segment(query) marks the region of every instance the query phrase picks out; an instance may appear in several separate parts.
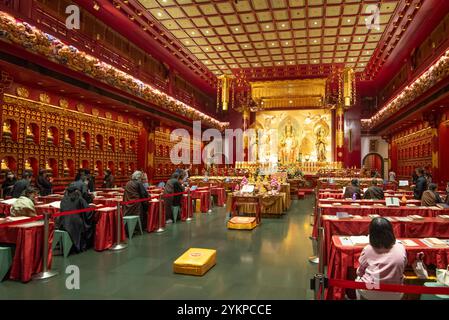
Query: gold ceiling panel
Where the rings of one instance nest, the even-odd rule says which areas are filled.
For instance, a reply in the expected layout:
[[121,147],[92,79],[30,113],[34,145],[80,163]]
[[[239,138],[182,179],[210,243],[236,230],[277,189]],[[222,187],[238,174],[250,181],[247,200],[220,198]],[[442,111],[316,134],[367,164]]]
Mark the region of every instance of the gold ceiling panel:
[[[376,2],[369,0],[248,0],[230,1],[180,0],[138,0],[142,6],[142,10],[146,10],[160,23],[163,30],[174,37],[208,68],[218,74],[233,68],[241,68],[248,64],[248,57],[251,66],[283,63],[287,65],[320,63],[337,62],[362,68],[366,65],[378,44],[387,25],[393,22],[392,17],[396,12],[399,0],[380,0],[380,30],[368,29],[365,24],[367,6]],[[220,58],[216,53],[228,51],[225,55],[221,55],[224,61],[213,61]],[[239,58],[235,61],[230,57]]]

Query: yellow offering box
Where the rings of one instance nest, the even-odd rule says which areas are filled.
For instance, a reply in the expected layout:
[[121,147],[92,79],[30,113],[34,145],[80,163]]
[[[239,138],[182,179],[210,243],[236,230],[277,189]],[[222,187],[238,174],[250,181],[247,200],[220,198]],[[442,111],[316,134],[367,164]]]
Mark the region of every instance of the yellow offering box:
[[190,248],[175,261],[173,265],[173,269],[174,273],[202,276],[203,275],[216,264],[216,250],[210,249]]
[[227,228],[229,229],[242,230],[250,230],[254,229],[257,225],[256,218],[254,217],[232,217],[227,223]]

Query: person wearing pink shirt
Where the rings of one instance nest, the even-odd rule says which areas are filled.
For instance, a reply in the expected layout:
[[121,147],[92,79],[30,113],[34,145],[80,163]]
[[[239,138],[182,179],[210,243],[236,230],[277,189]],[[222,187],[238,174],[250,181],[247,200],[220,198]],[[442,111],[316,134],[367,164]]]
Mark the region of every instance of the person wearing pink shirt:
[[[403,284],[403,273],[407,263],[407,259],[405,247],[401,243],[397,243],[391,223],[386,218],[378,217],[372,220],[369,227],[369,244],[363,250],[359,259],[359,267],[357,270],[357,281],[361,281],[367,283],[367,289],[374,288],[380,284]],[[403,297],[402,293],[367,290],[357,290],[357,298],[364,300],[399,300]]]

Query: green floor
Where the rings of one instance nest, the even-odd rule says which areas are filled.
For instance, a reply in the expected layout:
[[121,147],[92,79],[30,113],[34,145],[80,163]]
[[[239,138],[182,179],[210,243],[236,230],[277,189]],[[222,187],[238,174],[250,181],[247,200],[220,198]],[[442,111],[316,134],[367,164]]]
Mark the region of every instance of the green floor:
[[[261,225],[253,231],[232,231],[226,229],[226,216],[224,208],[216,208],[212,214],[197,214],[194,221],[169,225],[165,232],[161,234],[154,233],[135,236],[129,243],[129,248],[119,252],[96,252],[92,250],[76,255],[72,255],[65,259],[60,256],[54,258],[53,269],[58,270],[60,274],[53,278],[41,281],[32,281],[26,284],[8,280],[0,283],[0,299],[312,299],[312,293],[308,288],[310,279],[316,270],[316,266],[309,264],[307,259],[313,252],[309,237],[311,232],[310,215],[313,205],[313,198],[309,196],[304,200],[294,201],[288,213],[281,218],[275,219],[263,219]],[[217,264],[203,277],[172,274],[172,262],[190,247],[212,248],[217,250]],[[77,265],[80,269],[80,290],[68,290],[65,285],[66,279],[65,269],[66,265]]]

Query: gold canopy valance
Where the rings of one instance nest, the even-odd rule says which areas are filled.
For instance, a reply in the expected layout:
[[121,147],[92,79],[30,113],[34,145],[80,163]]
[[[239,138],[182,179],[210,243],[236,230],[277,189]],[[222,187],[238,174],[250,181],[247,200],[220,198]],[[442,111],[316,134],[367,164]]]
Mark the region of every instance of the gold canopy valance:
[[250,82],[252,99],[263,109],[282,108],[305,108],[322,107],[324,104],[326,92],[326,79],[318,79],[290,80],[278,81]]

